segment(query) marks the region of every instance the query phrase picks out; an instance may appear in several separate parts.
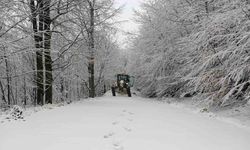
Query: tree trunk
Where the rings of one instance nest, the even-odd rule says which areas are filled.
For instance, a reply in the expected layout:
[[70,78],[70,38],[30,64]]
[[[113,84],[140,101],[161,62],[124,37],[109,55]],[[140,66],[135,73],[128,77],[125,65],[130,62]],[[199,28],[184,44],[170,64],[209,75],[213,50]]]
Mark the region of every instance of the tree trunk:
[[95,49],[94,42],[94,7],[93,9],[94,5],[92,2],[92,6],[90,3],[90,22],[89,39],[89,45],[90,57],[88,66],[89,78],[89,97],[94,98],[95,96],[95,92],[94,75],[94,47]]
[[[4,55],[5,60],[6,70],[6,74],[7,80],[6,78],[7,82],[7,99],[8,105],[11,105],[11,86],[10,88],[11,80],[10,73],[8,61],[7,57],[5,56]],[[6,53],[4,54],[6,55]]]
[[208,9],[209,5],[207,0],[205,3],[205,8],[207,16],[209,13],[209,7]]
[[27,104],[27,91],[26,87],[27,89],[26,82],[26,78],[24,75],[23,82],[23,88],[24,92],[23,90],[24,94],[23,92],[24,96],[23,101],[23,105],[26,106]]
[[0,79],[0,87],[2,94],[2,99],[6,104],[7,102],[5,97],[5,93],[4,88]]
[[[52,62],[50,50],[51,50],[51,31],[50,27],[51,23],[50,14],[50,6],[51,0],[31,0],[30,2],[30,6],[32,17],[32,22],[34,34],[35,44],[36,50],[37,48],[36,55],[36,73],[37,71],[35,78],[37,86],[37,103],[41,105],[45,104],[46,103],[52,103],[52,85],[53,81],[52,70]],[[35,2],[37,2],[37,6],[35,6]]]
[[64,79],[61,75],[60,80],[60,86],[61,98],[60,96],[61,102],[63,102],[65,98],[63,97],[65,96],[64,91]]
[[[44,80],[43,71],[43,52],[42,48],[43,32],[42,34],[43,28],[43,18],[41,14],[43,11],[42,12],[43,3],[42,5],[42,0],[37,0],[37,7],[34,0],[30,0],[30,4],[31,14],[32,18],[31,18],[34,35],[35,46],[36,50],[36,72],[35,81],[37,86],[36,97],[36,103],[43,106],[44,83],[43,85]],[[39,20],[36,18],[39,17]],[[38,21],[40,22],[37,22]]]
[[45,30],[44,37],[44,45],[45,69],[45,75],[46,73],[45,80],[46,85],[45,98],[45,102],[48,103],[52,104],[52,85],[53,81],[52,70],[52,65],[51,52],[50,54],[51,48],[51,31],[50,27],[51,23],[50,14],[50,0],[46,0],[44,4],[44,32]]
[[104,92],[103,90],[104,94],[107,92],[106,85],[104,82]]

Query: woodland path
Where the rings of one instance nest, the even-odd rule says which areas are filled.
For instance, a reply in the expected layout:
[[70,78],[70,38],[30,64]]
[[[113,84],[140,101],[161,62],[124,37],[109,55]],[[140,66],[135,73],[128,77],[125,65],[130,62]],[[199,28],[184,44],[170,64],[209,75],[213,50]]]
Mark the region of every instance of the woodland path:
[[165,103],[159,102],[137,97],[128,98],[120,96],[114,97],[108,95],[98,98],[80,101],[72,104],[61,107],[55,107],[52,109],[48,109],[37,112],[25,117],[25,121],[13,121],[0,124],[0,150],[93,150],[184,150],[250,150],[250,132],[248,128],[241,127],[221,121],[215,118],[205,116],[201,114],[192,112],[182,108],[177,108]]

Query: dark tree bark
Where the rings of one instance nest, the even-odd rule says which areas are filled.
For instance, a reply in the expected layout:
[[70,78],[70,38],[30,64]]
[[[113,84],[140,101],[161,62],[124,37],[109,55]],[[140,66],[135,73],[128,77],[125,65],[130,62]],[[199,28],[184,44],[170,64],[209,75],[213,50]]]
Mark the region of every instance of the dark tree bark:
[[94,76],[94,47],[95,49],[94,40],[94,1],[92,4],[91,2],[89,3],[90,9],[90,21],[89,38],[89,45],[90,57],[88,66],[89,78],[89,97],[94,98],[95,96],[95,84],[94,79],[95,81]]
[[[32,22],[34,34],[35,46],[37,50],[36,53],[36,70],[37,74],[36,74],[37,94],[37,104],[44,105],[42,104],[52,103],[52,85],[53,81],[52,70],[52,66],[51,51],[50,53],[51,47],[51,31],[50,27],[51,23],[50,14],[50,6],[51,0],[31,0],[30,2],[30,6],[32,17]],[[34,5],[36,1],[37,5]]]
[[104,95],[107,91],[106,84],[104,82]]
[[209,7],[208,9],[209,5],[207,0],[205,3],[205,8],[207,16],[209,13]]
[[39,26],[38,29],[39,29],[38,33],[39,37],[38,35],[39,43],[38,41],[39,46],[37,58],[37,85],[38,89],[37,94],[37,100],[38,104],[43,105],[45,104],[44,96],[45,92],[45,87],[44,82],[45,84],[44,66],[44,60],[43,62],[44,56],[44,39],[43,41],[44,35],[44,11],[43,13],[44,6],[43,1],[45,0],[37,0],[38,6],[36,10],[37,12],[38,10],[38,18],[39,18],[38,22]]
[[4,88],[0,79],[0,87],[2,94],[2,99],[6,104],[7,102],[5,97],[5,93]]
[[23,78],[23,85],[24,83],[23,88],[24,92],[23,90],[24,94],[23,92],[24,96],[23,101],[23,105],[26,106],[27,104],[27,91],[26,87],[27,89],[26,81],[26,77]]
[[53,81],[52,70],[52,65],[51,52],[50,54],[51,48],[51,31],[50,27],[51,23],[50,14],[50,4],[51,0],[45,0],[44,3],[44,38],[44,48],[45,66],[45,70],[46,78],[45,82],[46,84],[46,88],[45,95],[46,103],[51,103],[52,105],[52,85]]
[[7,83],[7,99],[8,105],[11,105],[11,85],[10,87],[11,82],[10,71],[8,60],[6,56],[6,52],[4,57],[5,59],[6,75],[7,79],[6,77]]
[[62,77],[60,77],[60,85],[61,99],[62,103],[64,100],[64,95],[65,97],[64,92],[64,78]]
[[[54,18],[50,19],[51,7],[51,0],[30,0],[30,8],[32,16],[31,20],[33,27],[35,46],[37,50],[36,53],[36,73],[37,71],[35,78],[37,86],[37,103],[41,105],[45,104],[52,103],[52,88],[53,82],[52,63],[51,52],[51,38],[52,36],[51,27],[50,27],[53,21],[54,21],[59,17],[69,12],[69,4],[74,2],[73,1],[68,1],[68,0],[64,2],[61,0],[58,1],[57,6],[53,3],[53,7],[58,7],[56,8],[57,14]],[[62,2],[64,3],[66,4],[62,4]],[[63,12],[60,11],[63,10]]]
[[[30,0],[30,4],[31,14],[32,18],[31,18],[34,35],[35,46],[37,50],[36,51],[36,72],[35,81],[37,85],[36,98],[36,103],[40,105],[43,105],[44,85],[43,64],[43,52],[42,48],[43,32],[42,34],[43,28],[43,17],[41,17],[42,10],[43,4],[42,5],[42,0],[37,0],[37,5],[35,5],[35,0]],[[37,19],[38,18],[40,19]]]

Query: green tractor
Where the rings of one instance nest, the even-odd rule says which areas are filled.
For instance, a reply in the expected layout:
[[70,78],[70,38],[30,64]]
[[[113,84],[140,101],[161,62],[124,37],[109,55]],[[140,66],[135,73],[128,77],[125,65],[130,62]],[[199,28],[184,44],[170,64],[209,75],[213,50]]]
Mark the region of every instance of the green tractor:
[[117,74],[116,77],[117,78],[116,82],[112,85],[111,89],[112,91],[112,95],[115,96],[116,96],[116,92],[120,94],[127,94],[129,98],[130,97],[132,96],[131,93],[131,87],[133,87],[134,81],[134,77],[130,76],[126,74]]

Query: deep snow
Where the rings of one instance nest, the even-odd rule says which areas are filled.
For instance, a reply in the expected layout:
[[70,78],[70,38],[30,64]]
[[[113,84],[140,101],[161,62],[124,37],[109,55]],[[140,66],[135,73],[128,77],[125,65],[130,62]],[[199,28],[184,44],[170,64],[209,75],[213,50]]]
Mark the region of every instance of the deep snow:
[[0,123],[0,150],[85,150],[177,150],[250,150],[250,129],[222,121],[217,118],[204,116],[203,114],[195,113],[181,107],[174,107],[168,104],[137,97],[127,98],[129,97],[112,97],[108,95],[107,96],[99,98],[85,100],[61,107],[57,107],[40,111],[24,118],[27,121],[13,121]]

